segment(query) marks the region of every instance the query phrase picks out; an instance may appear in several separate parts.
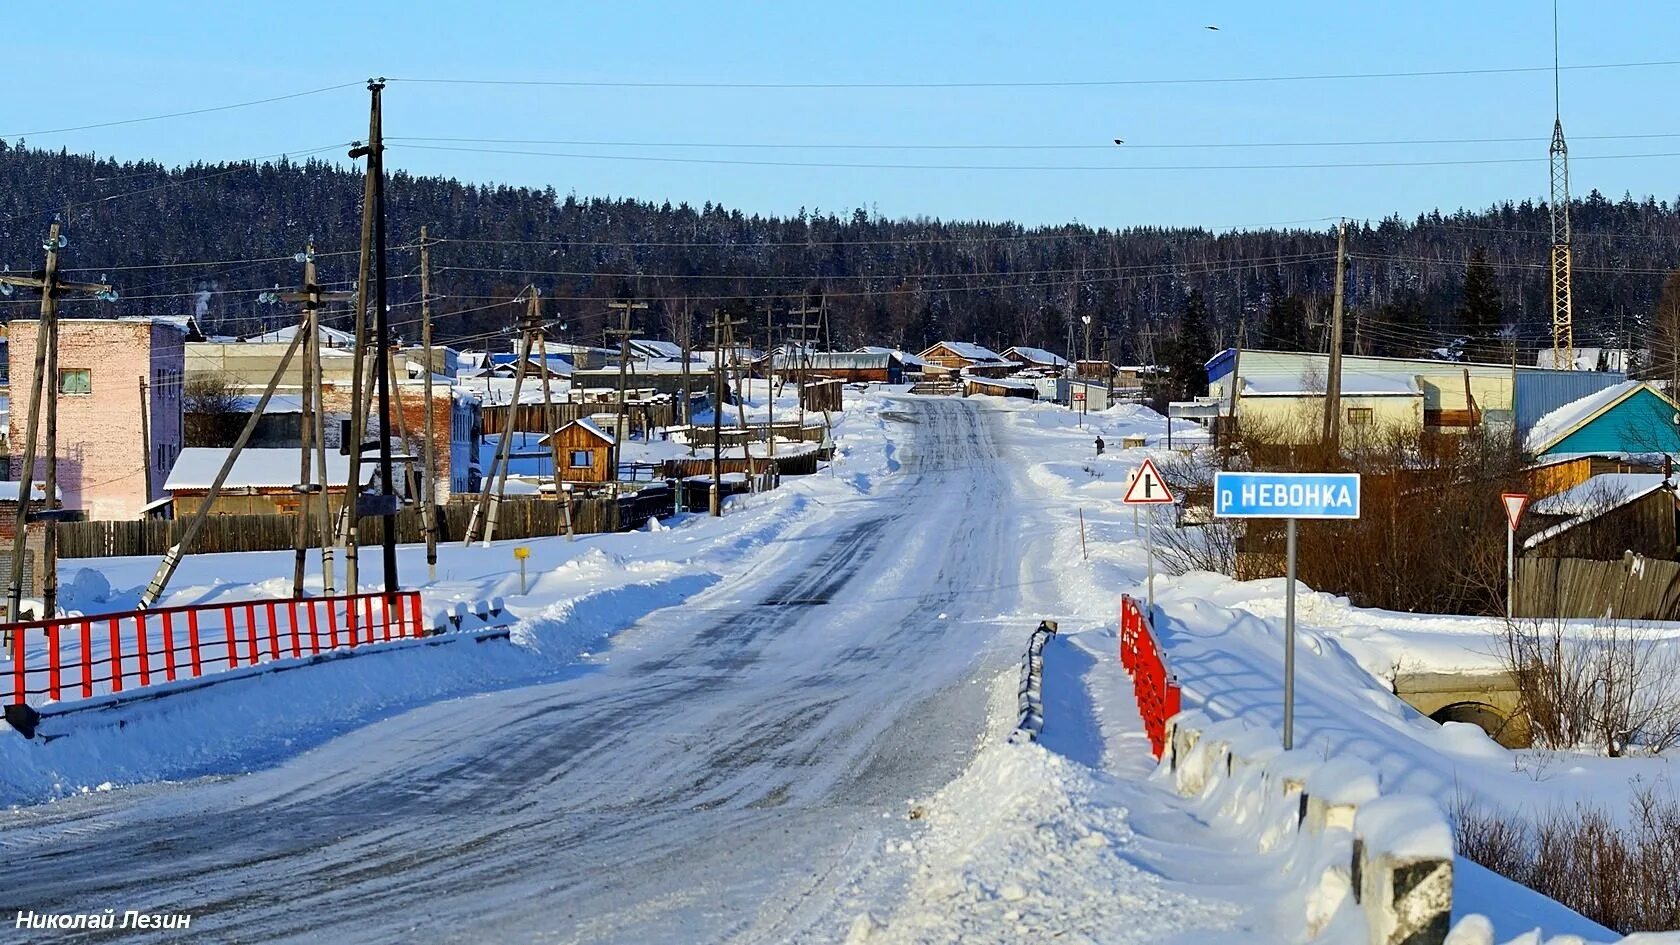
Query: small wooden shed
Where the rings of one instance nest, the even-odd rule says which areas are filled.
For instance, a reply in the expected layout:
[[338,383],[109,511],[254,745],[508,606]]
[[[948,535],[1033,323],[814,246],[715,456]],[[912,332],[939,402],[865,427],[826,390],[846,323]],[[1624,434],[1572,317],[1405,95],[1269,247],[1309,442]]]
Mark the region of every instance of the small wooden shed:
[[578,419],[565,424],[539,442],[542,446],[552,448],[554,443],[558,445],[559,467],[559,479],[563,482],[604,483],[617,480],[618,451],[616,438],[588,419]]

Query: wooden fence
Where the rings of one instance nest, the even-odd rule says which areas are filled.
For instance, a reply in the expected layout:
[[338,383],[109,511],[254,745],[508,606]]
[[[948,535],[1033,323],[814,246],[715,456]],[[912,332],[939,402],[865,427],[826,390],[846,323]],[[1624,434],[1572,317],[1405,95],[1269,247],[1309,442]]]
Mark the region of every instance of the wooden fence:
[[[807,442],[822,442],[828,428],[822,425],[806,425],[801,427],[797,420],[779,421],[772,426],[766,423],[749,424],[745,427],[729,424],[720,427],[724,446],[737,445],[747,441],[756,442],[766,442],[773,428],[774,435],[783,439]],[[711,447],[713,440],[713,427],[701,424],[689,428],[686,433],[689,442],[699,446]],[[725,418],[730,416],[726,407]]]
[[[482,426],[484,435],[497,435],[505,430],[512,412],[516,432],[547,433],[569,422],[599,414],[616,414],[617,403],[557,402],[547,406],[540,403],[522,403],[515,408],[507,404],[487,405],[482,408]],[[631,429],[639,431],[653,427],[672,426],[675,422],[675,406],[669,402],[643,404],[632,402],[625,406]],[[551,428],[550,415],[554,420]]]
[[[185,520],[154,520],[66,522],[56,526],[59,558],[161,555],[182,536]],[[216,515],[209,517],[188,553],[214,553],[290,550],[295,547],[296,514]],[[674,515],[674,496],[668,487],[656,486],[622,497],[573,500],[573,528],[578,535],[631,530],[643,526],[649,517]],[[517,497],[502,501],[495,538],[516,539],[566,534],[563,507],[554,499]],[[471,515],[472,501],[465,498],[439,507],[439,541],[461,541]],[[395,517],[397,543],[423,542],[419,510],[406,506]],[[359,541],[364,546],[377,545],[383,541],[384,519],[364,516],[359,523]],[[320,546],[314,527],[310,528],[310,547]]]
[[1620,560],[1598,560],[1578,558],[1525,557],[1518,559],[1513,609],[1517,617],[1599,617],[1607,615],[1634,620],[1680,620],[1680,562],[1630,555]]

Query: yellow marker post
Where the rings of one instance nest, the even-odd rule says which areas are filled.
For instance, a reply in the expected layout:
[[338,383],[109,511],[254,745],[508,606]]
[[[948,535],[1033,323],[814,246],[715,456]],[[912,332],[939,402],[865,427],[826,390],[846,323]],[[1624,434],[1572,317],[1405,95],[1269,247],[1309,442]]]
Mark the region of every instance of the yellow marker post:
[[519,564],[521,583],[521,594],[528,593],[526,562],[530,555],[530,551],[528,546],[516,546],[513,550],[513,554]]

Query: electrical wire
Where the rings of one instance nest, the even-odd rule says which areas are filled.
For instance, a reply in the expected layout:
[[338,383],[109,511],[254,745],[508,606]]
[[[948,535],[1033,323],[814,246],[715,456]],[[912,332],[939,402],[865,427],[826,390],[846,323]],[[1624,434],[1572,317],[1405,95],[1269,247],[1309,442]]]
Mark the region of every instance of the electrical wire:
[[[1189,77],[1071,80],[962,81],[930,82],[739,82],[705,81],[503,79],[446,77],[400,77],[386,80],[393,83],[592,88],[784,90],[851,90],[1050,88],[1198,85],[1478,76],[1553,72],[1555,64],[1541,66],[1505,67],[1327,74],[1323,73],[1218,77]],[[1680,60],[1654,60],[1562,66],[1562,71],[1582,71],[1680,66]]]
[[220,112],[274,103],[362,85],[360,81],[337,84],[330,86],[237,103],[188,110],[162,114],[32,131],[0,134],[0,138],[32,137],[122,126],[141,123]]
[[[437,145],[409,144],[402,147],[413,150],[559,158],[571,160],[623,161],[730,166],[829,169],[1098,172],[1363,169],[1528,164],[1549,162],[1550,157],[1520,157],[1394,161],[1183,165],[1169,164],[1131,165],[1027,164],[950,164],[878,162],[785,161],[627,154],[597,154]],[[1633,154],[1577,155],[1574,160],[1620,160],[1680,157],[1680,151]]]
[[[1532,144],[1550,141],[1547,136],[1316,141],[1204,142],[1182,142],[1160,143],[1127,141],[1122,145],[1106,143],[1022,144],[907,144],[721,142],[498,138],[486,136],[455,137],[439,136],[387,136],[386,142],[509,144],[557,146],[769,150],[945,151],[998,151],[1117,150],[1168,150],[1284,148],[1369,147],[1517,143]],[[1644,140],[1680,138],[1680,131],[1636,134],[1572,135],[1570,140]]]

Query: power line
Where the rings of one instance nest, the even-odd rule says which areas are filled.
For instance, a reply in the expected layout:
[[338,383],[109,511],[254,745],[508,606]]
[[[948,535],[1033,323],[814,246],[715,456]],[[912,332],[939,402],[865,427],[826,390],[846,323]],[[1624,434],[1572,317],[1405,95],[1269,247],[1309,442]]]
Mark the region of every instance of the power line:
[[[417,150],[561,158],[571,160],[584,160],[764,167],[843,169],[1103,172],[1356,169],[1525,164],[1548,162],[1548,157],[1526,157],[1392,161],[1189,165],[1167,164],[1140,165],[1016,164],[950,164],[883,162],[786,161],[633,154],[598,154],[438,145],[408,144],[405,148]],[[1634,154],[1578,155],[1575,160],[1613,160],[1680,157],[1680,151]]]
[[335,85],[260,99],[224,105],[207,107],[163,114],[23,132],[0,134],[0,138],[13,138],[39,136],[113,127],[213,113],[284,101],[362,85],[362,82],[348,82]]
[[[784,90],[804,90],[1056,88],[1193,85],[1475,76],[1552,72],[1555,65],[1538,66],[1327,74],[1322,73],[1220,77],[1128,78],[1124,79],[911,82],[768,82],[504,79],[445,77],[396,77],[387,81],[426,84],[598,88]],[[1583,71],[1680,66],[1680,59],[1572,65],[1561,67],[1566,71]]]
[[[445,136],[389,136],[386,141],[600,147],[783,150],[928,151],[1000,151],[1117,150],[1114,143],[1000,144],[895,143],[889,144],[835,143],[650,141],[616,140],[495,138],[484,136],[457,137]],[[1268,148],[1368,147],[1518,143],[1532,144],[1550,139],[1536,136],[1507,137],[1390,139],[1374,140],[1208,142],[1165,142],[1159,143],[1126,141],[1121,150],[1161,149],[1172,150]],[[1680,138],[1680,132],[1592,135],[1575,136],[1577,140],[1645,140]]]

